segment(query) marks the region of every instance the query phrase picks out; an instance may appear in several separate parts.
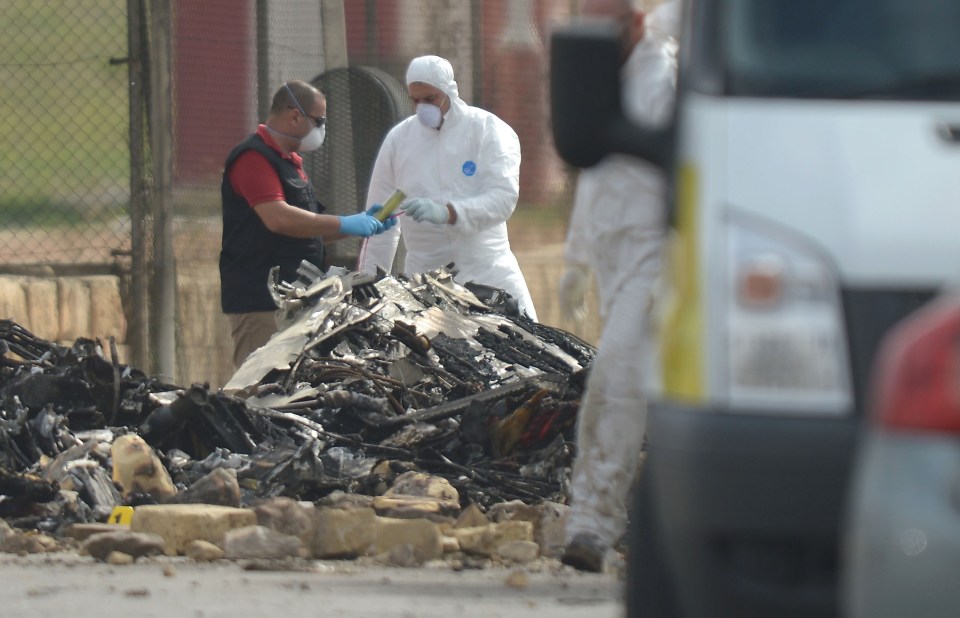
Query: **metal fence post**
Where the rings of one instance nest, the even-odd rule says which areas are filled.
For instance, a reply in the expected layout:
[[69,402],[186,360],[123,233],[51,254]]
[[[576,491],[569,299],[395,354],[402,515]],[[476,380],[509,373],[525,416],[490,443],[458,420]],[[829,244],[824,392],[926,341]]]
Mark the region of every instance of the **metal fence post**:
[[155,372],[171,380],[176,380],[176,262],[173,243],[173,214],[172,187],[173,151],[172,129],[173,125],[171,75],[171,63],[170,0],[150,0],[151,68],[150,74],[151,100],[150,126],[154,184],[153,200],[154,242],[154,275],[151,308],[151,346]]
[[146,194],[143,173],[144,135],[143,110],[144,77],[142,49],[142,36],[143,17],[141,0],[127,0],[128,60],[129,162],[131,245],[130,301],[127,341],[131,348],[132,364],[139,367],[146,367],[148,356],[146,285],[147,275],[146,269],[145,198]]

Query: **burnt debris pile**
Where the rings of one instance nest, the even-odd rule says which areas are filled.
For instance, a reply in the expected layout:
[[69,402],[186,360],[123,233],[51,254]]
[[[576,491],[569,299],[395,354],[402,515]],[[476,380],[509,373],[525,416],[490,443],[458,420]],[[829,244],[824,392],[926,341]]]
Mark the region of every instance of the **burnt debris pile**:
[[[98,341],[79,339],[69,348],[40,339],[10,320],[0,322],[0,516],[18,527],[54,530],[75,522],[104,522],[117,506],[193,502],[244,506],[275,496],[316,503],[335,493],[381,496],[398,476],[413,471],[444,478],[458,490],[461,507],[471,503],[486,508],[505,501],[566,503],[577,407],[594,349],[572,335],[518,316],[510,299],[497,289],[457,285],[449,268],[411,277],[369,276],[344,270],[326,274],[301,268],[298,282],[273,284],[281,329],[267,344],[253,353],[220,391],[198,383],[186,388],[158,380],[118,361],[115,353]],[[216,478],[230,478],[237,490],[224,489]]]

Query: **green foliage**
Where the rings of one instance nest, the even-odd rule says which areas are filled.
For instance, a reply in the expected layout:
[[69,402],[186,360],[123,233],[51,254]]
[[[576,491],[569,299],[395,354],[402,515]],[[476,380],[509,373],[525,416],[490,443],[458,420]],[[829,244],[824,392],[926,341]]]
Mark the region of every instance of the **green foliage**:
[[110,61],[127,56],[126,0],[3,0],[3,17],[0,21],[0,76],[4,89],[0,132],[0,226],[72,226],[83,222],[94,223],[105,212],[114,212],[129,192],[129,166],[127,94],[128,66]]
[[27,197],[23,196],[2,196],[0,200],[0,228],[6,229],[17,228],[55,228],[76,227],[115,219],[124,216],[126,205],[121,203],[81,209],[74,204],[67,203],[44,196]]

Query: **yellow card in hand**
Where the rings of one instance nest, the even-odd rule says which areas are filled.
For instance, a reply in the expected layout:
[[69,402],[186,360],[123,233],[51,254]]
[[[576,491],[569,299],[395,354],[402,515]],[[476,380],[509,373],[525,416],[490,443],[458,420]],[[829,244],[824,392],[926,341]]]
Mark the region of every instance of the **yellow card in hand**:
[[390,197],[385,201],[381,210],[374,215],[380,222],[384,221],[392,214],[405,198],[405,193],[398,189],[396,189]]

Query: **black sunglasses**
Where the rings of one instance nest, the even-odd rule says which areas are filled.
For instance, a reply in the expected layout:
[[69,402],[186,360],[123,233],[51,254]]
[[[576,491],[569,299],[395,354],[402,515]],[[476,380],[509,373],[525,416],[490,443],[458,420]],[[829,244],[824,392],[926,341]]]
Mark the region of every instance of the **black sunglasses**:
[[288,106],[289,109],[295,109],[312,120],[317,128],[320,128],[324,126],[326,122],[326,117],[317,117],[307,113],[299,108],[292,106]]

